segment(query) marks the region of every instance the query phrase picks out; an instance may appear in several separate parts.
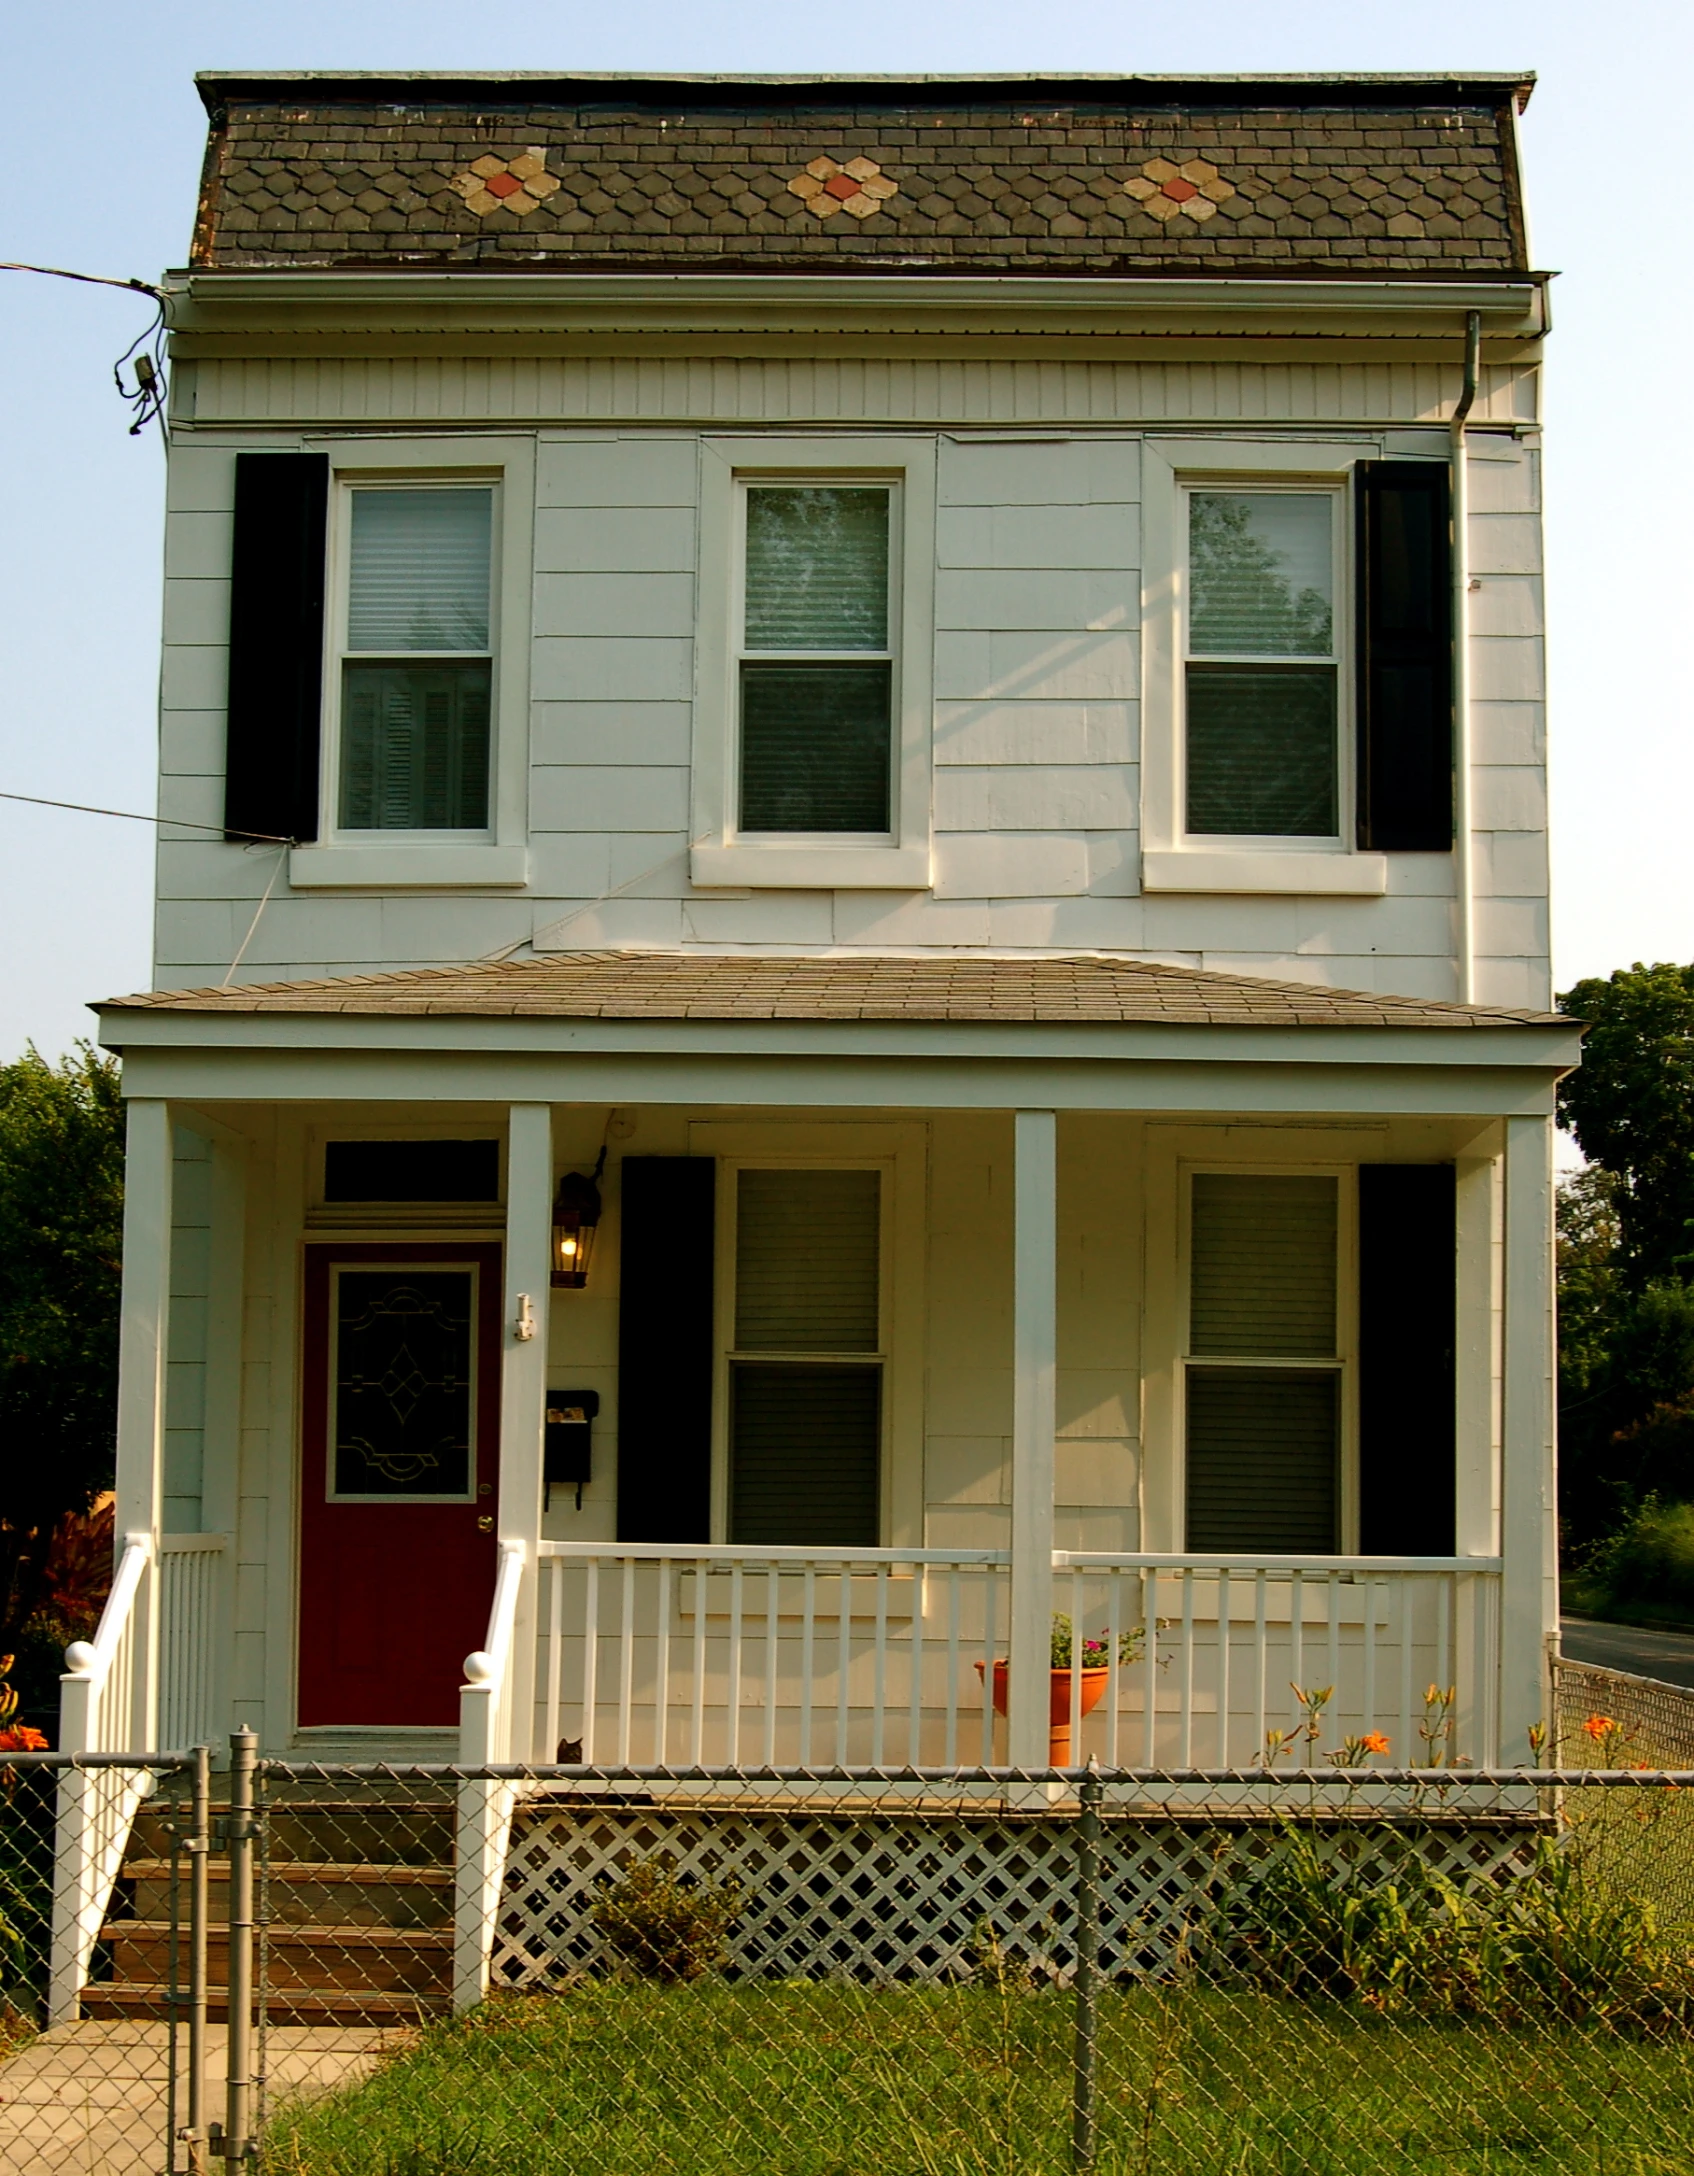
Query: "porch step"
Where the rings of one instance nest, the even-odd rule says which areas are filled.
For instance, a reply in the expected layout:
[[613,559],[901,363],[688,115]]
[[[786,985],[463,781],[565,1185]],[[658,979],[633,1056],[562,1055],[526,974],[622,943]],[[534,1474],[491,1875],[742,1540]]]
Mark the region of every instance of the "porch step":
[[[396,1927],[440,1925],[450,1914],[450,1895],[455,1879],[451,1866],[273,1859],[268,1870],[268,1909],[272,1924]],[[137,1859],[126,1863],[120,1880],[131,1888],[130,1907],[139,1920],[168,1920],[171,1912],[172,1862],[162,1859]],[[213,1922],[224,1916],[228,1878],[228,1859],[207,1861]],[[186,1871],[179,1871],[179,1911],[186,1911]],[[261,1882],[255,1868],[255,1902]]]
[[[446,1996],[450,1983],[452,1936],[450,1929],[301,1924],[270,1928],[267,1943],[267,1984],[272,1995],[286,2001],[300,1990]],[[121,1919],[106,1923],[101,1939],[109,1945],[114,1982],[127,1985],[167,1984],[171,1969],[172,1931],[170,1922]],[[208,1973],[213,1985],[227,1982],[227,1931],[216,1926],[208,1932]]]
[[[447,2013],[450,2007],[448,1993],[415,1993],[326,1988],[272,1989],[265,2009],[272,2025],[393,2026],[416,2024]],[[82,1991],[81,2016],[96,2020],[139,2019],[162,2021],[169,2016],[169,1990],[167,1982],[91,1982]],[[208,2022],[227,2023],[228,2014],[227,1987],[220,1985],[208,1987]]]

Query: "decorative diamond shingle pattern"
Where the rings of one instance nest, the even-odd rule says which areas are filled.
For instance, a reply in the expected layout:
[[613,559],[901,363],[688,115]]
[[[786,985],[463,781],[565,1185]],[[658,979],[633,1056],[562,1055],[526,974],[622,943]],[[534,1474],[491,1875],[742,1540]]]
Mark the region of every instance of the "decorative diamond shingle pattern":
[[[1199,269],[1505,272],[1525,266],[1507,90],[1454,84],[1448,96],[1385,87],[1374,100],[1357,85],[1264,90],[1242,85],[1236,101],[1142,104],[1129,89],[1116,98],[988,97],[982,86],[890,85],[881,97],[822,84],[780,94],[746,86],[744,104],[677,82],[664,105],[611,83],[596,100],[536,104],[533,86],[492,83],[476,106],[412,85],[417,104],[371,104],[369,88],[308,79],[284,97],[259,86],[203,86],[217,107],[193,261],[216,267],[461,263],[843,269]],[[537,159],[553,188],[499,194]]]
[[584,952],[519,962],[491,962],[334,979],[145,993],[111,1000],[108,1008],[230,1013],[307,1013],[730,1020],[877,1020],[1300,1026],[1469,1027],[1533,1024],[1576,1028],[1561,1015],[1324,988],[1145,962],[1089,957],[798,957],[784,955]]

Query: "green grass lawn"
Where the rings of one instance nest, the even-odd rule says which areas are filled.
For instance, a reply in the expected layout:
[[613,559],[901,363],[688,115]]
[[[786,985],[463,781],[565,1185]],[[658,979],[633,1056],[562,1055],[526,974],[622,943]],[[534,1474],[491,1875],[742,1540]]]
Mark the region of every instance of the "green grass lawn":
[[[274,2176],[644,2176],[651,2171],[693,2176],[1044,2176],[1068,2170],[1072,1998],[1059,1990],[1001,1993],[985,1986],[866,1989],[835,1983],[650,1985],[596,1980],[554,1995],[497,1998],[466,2018],[433,2027],[362,2086],[275,2118],[265,2161]],[[1604,2030],[1392,2022],[1352,2009],[1192,1988],[1171,1992],[1107,1990],[1101,2001],[1101,2176],[1489,2176],[1505,2171],[1600,2176],[1684,2176],[1694,2162],[1694,2042],[1632,2040]]]

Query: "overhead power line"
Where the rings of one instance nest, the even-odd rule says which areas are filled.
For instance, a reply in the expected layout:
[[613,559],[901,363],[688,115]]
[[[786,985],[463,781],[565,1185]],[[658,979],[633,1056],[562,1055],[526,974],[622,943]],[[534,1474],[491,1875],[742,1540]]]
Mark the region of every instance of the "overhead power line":
[[199,832],[213,837],[292,846],[299,843],[292,838],[243,830],[236,827],[201,824],[175,817],[151,815],[0,790],[0,799],[110,817]]

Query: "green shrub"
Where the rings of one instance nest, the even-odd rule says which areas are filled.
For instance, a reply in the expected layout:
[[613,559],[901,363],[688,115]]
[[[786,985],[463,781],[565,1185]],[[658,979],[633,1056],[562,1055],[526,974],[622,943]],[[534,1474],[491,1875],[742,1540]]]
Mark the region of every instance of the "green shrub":
[[1694,1622],[1694,1504],[1665,1502],[1649,1495],[1614,1533],[1594,1546],[1568,1585],[1569,1597],[1576,1607],[1600,1612],[1613,1608],[1648,1609]]
[[596,1904],[592,1915],[616,1957],[639,1976],[671,1983],[696,1980],[722,1960],[726,1934],[741,1910],[742,1894],[734,1883],[718,1884],[680,1878],[668,1853],[636,1863]]

